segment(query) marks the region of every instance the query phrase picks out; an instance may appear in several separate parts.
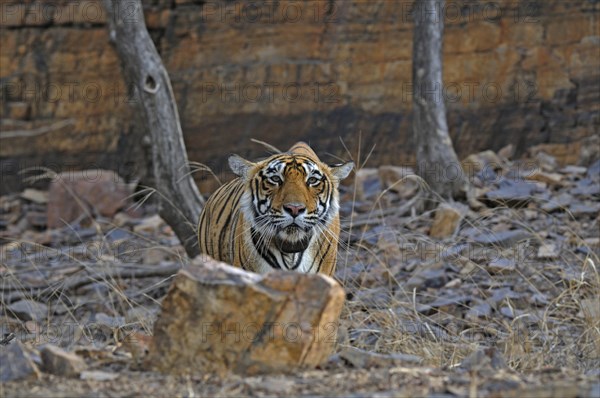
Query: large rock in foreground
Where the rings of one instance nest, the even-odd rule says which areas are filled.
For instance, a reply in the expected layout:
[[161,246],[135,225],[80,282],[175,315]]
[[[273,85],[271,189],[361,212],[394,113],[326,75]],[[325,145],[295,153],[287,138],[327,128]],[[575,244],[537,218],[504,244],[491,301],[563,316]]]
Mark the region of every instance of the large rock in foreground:
[[188,269],[182,270],[177,274],[162,304],[162,311],[155,324],[154,335],[146,365],[162,372],[182,374],[209,372],[223,373],[230,371],[240,374],[253,374],[290,371],[297,368],[315,366],[326,360],[333,350],[337,333],[338,320],[345,297],[343,288],[331,278],[321,275],[310,275],[291,272],[276,272],[265,275],[250,273],[210,259],[198,257]]

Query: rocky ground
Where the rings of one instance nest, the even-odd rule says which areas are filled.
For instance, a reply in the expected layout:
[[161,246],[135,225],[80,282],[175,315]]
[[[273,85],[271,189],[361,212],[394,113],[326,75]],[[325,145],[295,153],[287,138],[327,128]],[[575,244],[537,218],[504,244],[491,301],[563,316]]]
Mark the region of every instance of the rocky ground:
[[[267,396],[287,394],[362,396],[600,396],[600,233],[600,161],[586,166],[561,166],[542,152],[528,160],[510,161],[500,154],[485,152],[468,157],[462,164],[473,179],[475,191],[465,204],[436,201],[430,207],[422,200],[423,187],[407,168],[360,169],[353,185],[342,187],[343,234],[336,278],[347,292],[338,329],[336,353],[320,367],[290,374],[246,377],[197,374],[190,377],[166,376],[139,368],[162,300],[175,272],[189,262],[171,228],[158,217],[154,206],[142,203],[146,191],[138,192],[136,205],[120,209],[98,200],[115,178],[93,184],[98,190],[81,203],[68,199],[69,192],[81,190],[76,184],[61,192],[29,189],[21,193],[0,198],[1,356],[23,362],[20,379],[1,383],[1,396]],[[68,224],[53,215],[57,207],[70,207],[59,214],[70,214]],[[3,363],[2,381],[10,378]]]

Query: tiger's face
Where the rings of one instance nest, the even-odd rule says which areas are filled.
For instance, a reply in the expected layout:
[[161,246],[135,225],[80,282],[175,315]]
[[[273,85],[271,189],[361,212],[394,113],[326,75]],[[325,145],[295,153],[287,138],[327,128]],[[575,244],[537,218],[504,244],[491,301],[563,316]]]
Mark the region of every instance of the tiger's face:
[[252,236],[262,240],[259,244],[269,246],[273,244],[283,253],[296,253],[306,249],[314,235],[323,232],[338,213],[338,183],[349,174],[354,166],[352,162],[334,166],[329,166],[321,162],[302,155],[283,154],[273,156],[261,162],[252,163],[236,155],[232,156],[229,161],[232,170],[247,182],[249,190],[242,198],[243,210],[247,219],[251,220],[253,230]]

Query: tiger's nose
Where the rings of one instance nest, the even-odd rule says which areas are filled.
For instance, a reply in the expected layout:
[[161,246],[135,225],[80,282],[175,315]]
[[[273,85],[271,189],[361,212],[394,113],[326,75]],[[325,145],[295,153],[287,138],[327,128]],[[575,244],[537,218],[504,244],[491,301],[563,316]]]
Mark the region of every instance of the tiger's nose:
[[296,203],[287,203],[283,205],[283,209],[288,213],[294,217],[296,217],[305,211],[306,207],[302,204]]

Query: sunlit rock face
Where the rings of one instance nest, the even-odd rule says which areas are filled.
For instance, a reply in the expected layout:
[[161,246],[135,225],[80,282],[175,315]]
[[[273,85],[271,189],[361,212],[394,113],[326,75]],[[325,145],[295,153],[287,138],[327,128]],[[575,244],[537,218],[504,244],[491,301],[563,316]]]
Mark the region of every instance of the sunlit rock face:
[[[413,160],[410,113],[412,97],[412,19],[422,14],[410,8],[411,2],[372,1],[268,2],[261,8],[254,2],[200,1],[146,1],[145,20],[171,77],[190,159],[206,163],[220,173],[226,166],[226,154],[235,152],[250,158],[263,154],[262,147],[250,145],[249,138],[259,138],[283,149],[301,138],[323,153],[342,154],[338,136],[356,151],[360,130],[363,148],[377,144],[370,159],[371,164],[399,164]],[[444,47],[444,86],[423,88],[447,103],[449,127],[459,158],[486,148],[497,150],[511,142],[518,153],[535,144],[550,143],[546,149],[562,163],[577,163],[582,138],[593,134],[599,123],[595,105],[600,99],[597,41],[597,13],[587,0],[572,1],[516,2],[507,0],[488,3],[467,2],[459,10],[456,2],[447,2]],[[18,171],[32,166],[49,165],[57,172],[70,168],[114,168],[124,178],[147,175],[147,154],[137,133],[144,135],[129,107],[138,101],[123,81],[119,61],[109,42],[101,3],[60,0],[28,7],[15,2],[2,5],[1,31],[0,70],[3,143],[0,147],[3,175],[2,192],[19,190],[23,183]],[[215,185],[207,180],[200,189],[211,190]]]

